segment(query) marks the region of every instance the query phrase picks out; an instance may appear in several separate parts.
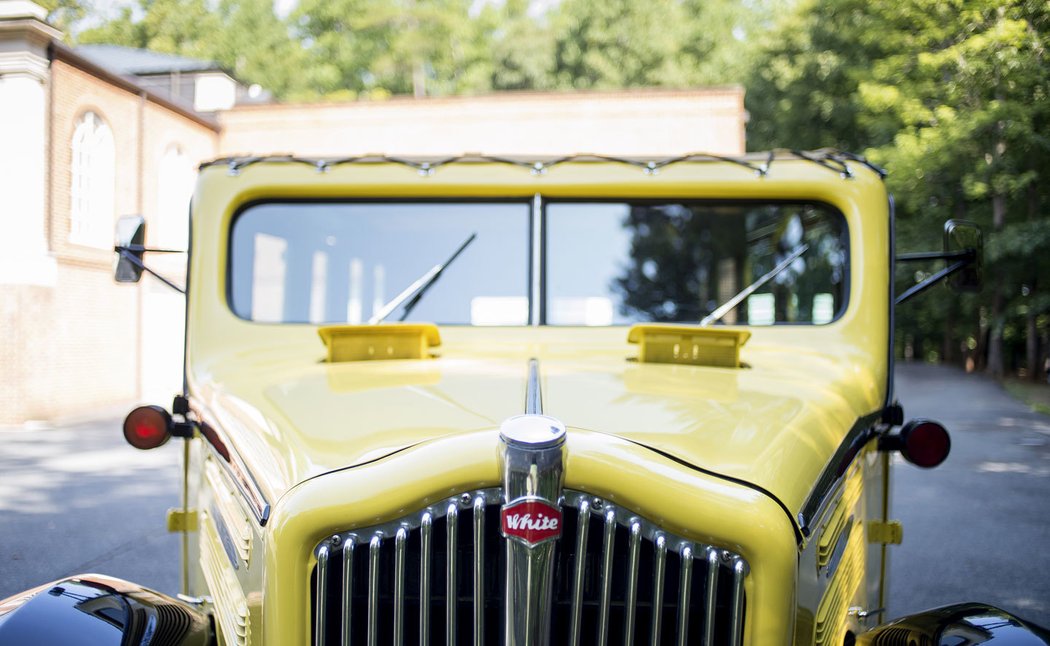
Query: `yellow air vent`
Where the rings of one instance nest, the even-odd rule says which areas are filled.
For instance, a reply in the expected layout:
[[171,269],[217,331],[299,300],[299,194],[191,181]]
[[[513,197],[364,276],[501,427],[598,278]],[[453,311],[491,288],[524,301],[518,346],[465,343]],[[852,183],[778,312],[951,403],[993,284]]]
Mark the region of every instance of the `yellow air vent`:
[[375,360],[414,359],[422,359],[430,356],[429,349],[441,344],[438,328],[432,324],[379,324],[375,325],[336,325],[319,327],[318,333],[328,349],[327,362],[341,362]]
[[[863,526],[852,516],[860,499],[862,474],[858,462],[846,476],[839,499],[823,529],[818,544],[818,564],[823,568],[818,575],[831,577],[818,607],[815,619],[814,646],[831,646],[842,644],[848,627],[848,617],[847,612],[863,582],[865,562],[865,546]],[[846,540],[837,564],[831,563],[840,540]]]
[[684,325],[640,324],[629,329],[628,342],[639,345],[639,361],[645,363],[662,363],[736,368],[740,366],[740,349],[750,337],[750,332],[742,330]]

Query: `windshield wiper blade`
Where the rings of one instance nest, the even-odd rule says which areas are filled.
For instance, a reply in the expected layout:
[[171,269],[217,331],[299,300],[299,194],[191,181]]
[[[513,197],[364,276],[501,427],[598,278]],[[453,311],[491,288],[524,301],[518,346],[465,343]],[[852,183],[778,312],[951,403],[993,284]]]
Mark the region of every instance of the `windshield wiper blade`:
[[476,232],[470,235],[444,263],[434,266],[373,315],[367,322],[370,325],[381,323],[394,311],[400,306],[407,301],[403,314],[399,320],[404,321],[429,288],[433,286],[446,268],[478,237]]
[[803,244],[800,248],[793,252],[770,271],[746,287],[741,291],[702,319],[699,323],[700,326],[706,326],[720,319],[758,289],[779,274],[790,265],[809,248],[808,244]]

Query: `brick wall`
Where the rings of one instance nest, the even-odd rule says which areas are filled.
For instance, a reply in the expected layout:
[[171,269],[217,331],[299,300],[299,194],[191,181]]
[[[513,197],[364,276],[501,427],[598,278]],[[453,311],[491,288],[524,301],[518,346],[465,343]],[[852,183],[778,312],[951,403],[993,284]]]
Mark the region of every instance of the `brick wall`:
[[[116,155],[115,220],[118,215],[141,213],[153,227],[158,213],[159,181],[157,177],[164,151],[177,145],[190,167],[215,156],[217,134],[209,128],[57,58],[51,65],[48,228],[48,245],[59,266],[54,286],[0,286],[0,324],[10,343],[3,344],[0,373],[0,423],[89,414],[162,393],[164,398],[155,403],[167,404],[181,380],[182,315],[181,298],[146,276],[138,285],[117,285],[112,281],[113,251],[73,244],[70,240],[72,137],[78,120],[89,109],[101,117],[112,131]],[[181,283],[184,258],[176,257],[161,264]],[[181,213],[187,212],[189,197],[187,193]]]

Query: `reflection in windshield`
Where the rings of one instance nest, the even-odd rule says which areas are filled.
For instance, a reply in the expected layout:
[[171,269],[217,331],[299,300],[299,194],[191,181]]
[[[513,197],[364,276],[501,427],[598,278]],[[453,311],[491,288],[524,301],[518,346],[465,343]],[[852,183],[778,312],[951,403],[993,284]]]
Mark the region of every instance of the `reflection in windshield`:
[[[246,319],[265,322],[362,323],[379,313],[397,293],[442,262],[470,236],[478,234],[469,251],[456,260],[411,311],[408,320],[451,324],[524,325],[528,319],[528,263],[530,206],[525,203],[310,203],[266,203],[247,208],[235,221],[232,232],[230,268],[230,302],[235,313]],[[397,321],[406,306],[405,302],[388,317]]]
[[779,323],[827,323],[834,319],[846,304],[847,238],[844,216],[827,206],[810,204],[713,203],[555,203],[547,205],[547,269],[548,323],[563,325],[607,325],[649,321],[695,323],[804,246],[809,249],[723,318],[723,322],[756,325]]
[[[697,323],[740,291],[802,249],[802,253],[721,319],[726,324],[828,323],[846,306],[848,274],[847,234],[844,216],[830,207],[811,203],[709,202],[552,202],[545,204],[543,256],[544,322],[553,325],[619,325],[650,321]],[[427,274],[476,233],[468,252],[457,258],[412,310],[405,299],[386,318],[395,322],[409,309],[407,320],[442,324],[525,325],[529,320],[531,204],[524,202],[482,203],[418,202],[299,202],[258,204],[245,209],[234,221],[230,246],[229,297],[232,310],[243,318],[264,322],[363,324],[373,318],[401,291]]]

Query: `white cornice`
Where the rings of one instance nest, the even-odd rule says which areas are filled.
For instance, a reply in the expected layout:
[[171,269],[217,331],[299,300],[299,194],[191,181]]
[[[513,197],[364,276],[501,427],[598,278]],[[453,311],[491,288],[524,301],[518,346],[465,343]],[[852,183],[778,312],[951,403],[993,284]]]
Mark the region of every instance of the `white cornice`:
[[0,77],[16,77],[32,78],[41,82],[47,82],[49,78],[49,62],[46,57],[27,51],[14,51],[12,52],[0,52]]

